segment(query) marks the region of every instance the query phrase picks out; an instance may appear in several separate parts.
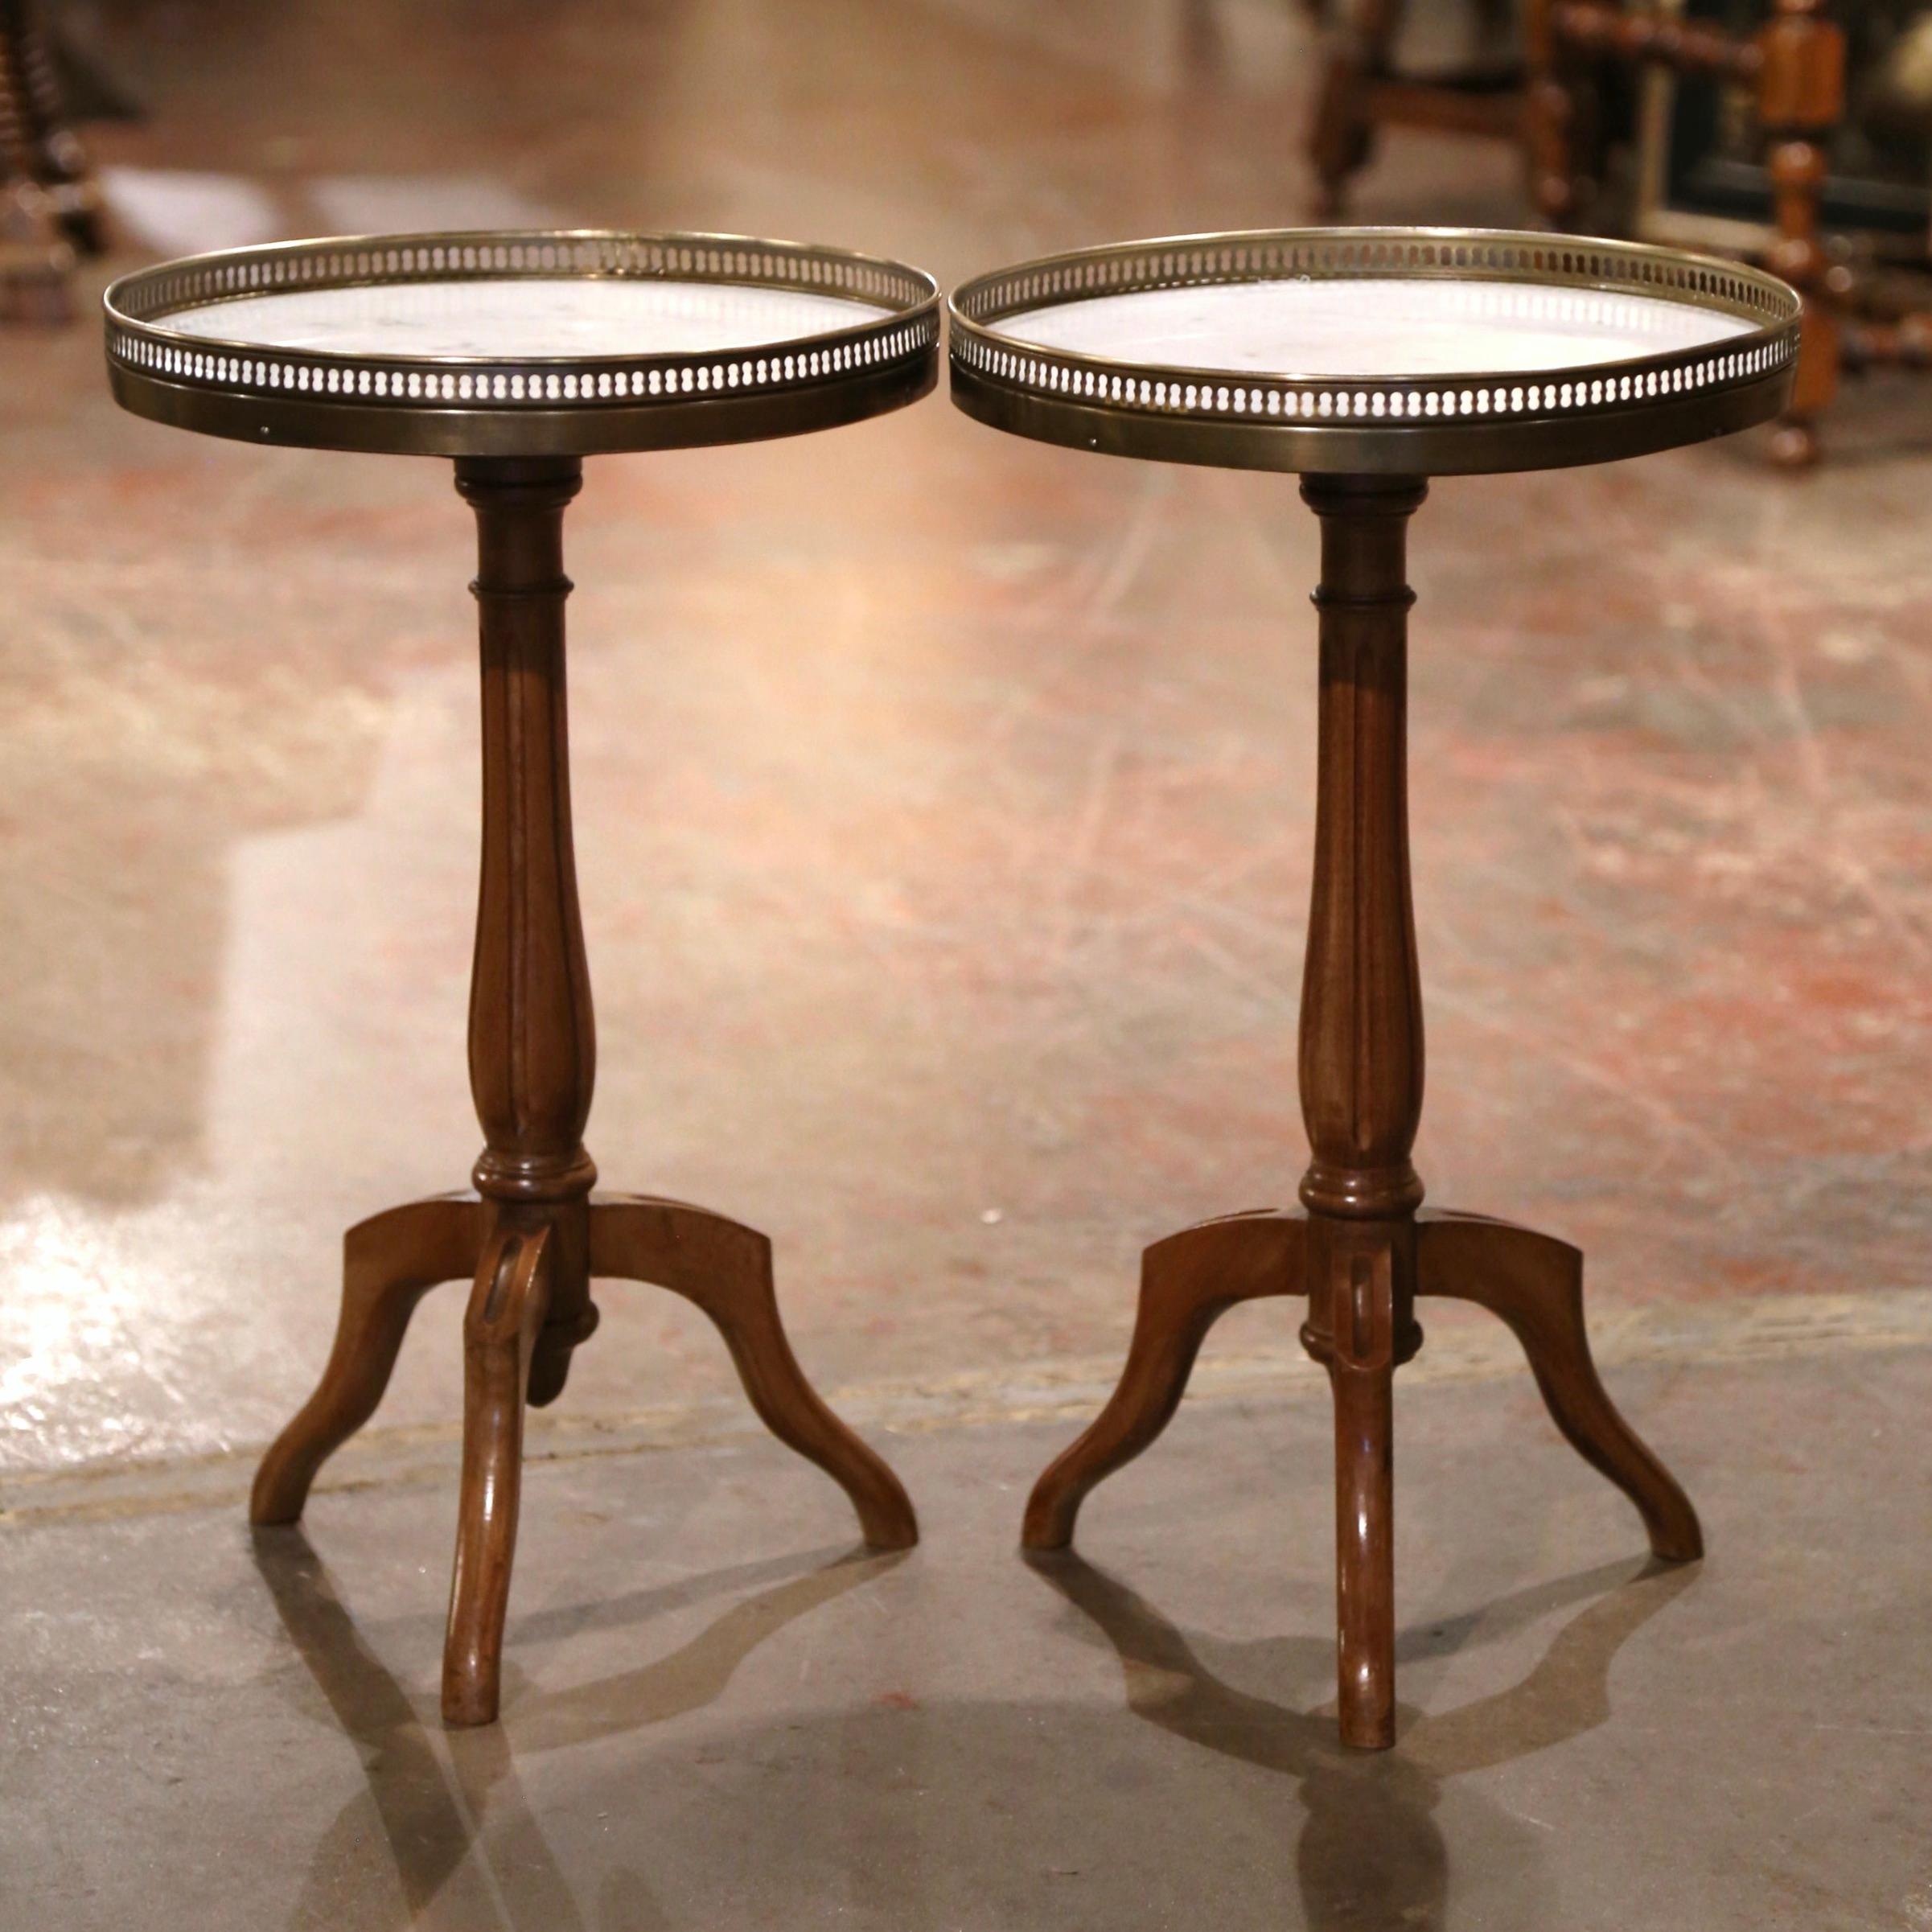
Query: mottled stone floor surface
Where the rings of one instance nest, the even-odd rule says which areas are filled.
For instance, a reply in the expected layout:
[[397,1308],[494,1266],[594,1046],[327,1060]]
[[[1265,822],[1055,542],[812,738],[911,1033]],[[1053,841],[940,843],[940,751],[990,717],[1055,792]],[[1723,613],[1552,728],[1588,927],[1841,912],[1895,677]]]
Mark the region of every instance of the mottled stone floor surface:
[[837,1490],[762,1439],[676,1448],[561,1445],[531,1470],[500,1726],[449,1734],[435,1717],[453,1458],[318,1497],[304,1529],[248,1532],[236,1508],[158,1497],[16,1525],[6,1539],[8,1587],[23,1602],[0,1658],[4,1922],[108,1932],[134,1924],[199,1932],[396,1932],[406,1926],[531,1932],[1921,1932],[1932,1916],[1923,1556],[1932,1522],[1918,1464],[1931,1380],[1926,1349],[1845,1347],[1628,1368],[1618,1383],[1700,1498],[1712,1544],[1700,1566],[1650,1567],[1633,1511],[1555,1439],[1523,1374],[1423,1383],[1400,1401],[1399,1743],[1383,1755],[1346,1751],[1334,1734],[1327,1407],[1317,1371],[1188,1407],[1157,1449],[1088,1503],[1079,1556],[1026,1565],[1013,1547],[1021,1495],[1068,1426],[1062,1419],[877,1432],[922,1502],[926,1543],[905,1558],[865,1558]]
[[[845,1564],[837,1494],[753,1435],[710,1331],[672,1297],[613,1288],[569,1392],[535,1432],[508,1722],[446,1743],[430,1720],[459,1402],[458,1296],[427,1303],[376,1427],[339,1464],[310,1527],[251,1550],[237,1514],[249,1467],[319,1366],[343,1226],[388,1202],[461,1184],[475,1140],[462,1034],[475,886],[477,728],[468,517],[435,463],[230,446],[120,413],[106,393],[97,331],[0,338],[0,1921],[10,1926],[1932,1926],[1932,385],[1855,384],[1827,425],[1830,460],[1803,479],[1767,467],[1761,437],[1596,470],[1441,483],[1415,523],[1411,733],[1431,1085],[1417,1161],[1441,1204],[1508,1214],[1577,1241],[1589,1254],[1593,1322],[1619,1397],[1679,1467],[1716,1531],[1696,1576],[1639,1577],[1627,1511],[1554,1441],[1505,1337],[1461,1318],[1435,1322],[1402,1411],[1404,1740],[1372,1765],[1333,1748],[1326,1687],[1327,1446],[1314,1375],[1278,1309],[1231,1317],[1203,1363],[1197,1409],[1092,1507],[1100,1576],[1031,1576],[1010,1556],[1030,1474],[1091,1410],[1118,1363],[1139,1248],[1206,1215],[1290,1198],[1305,1154],[1295,1097],[1295,997],[1309,888],[1315,530],[1289,479],[1108,462],[1001,438],[942,398],[880,422],[791,443],[597,462],[569,522],[576,818],[602,1049],[591,1144],[610,1184],[695,1199],[773,1236],[788,1321],[814,1376],[899,1461],[927,1510],[927,1544],[898,1566]],[[117,234],[111,272],[170,253],[320,231],[522,222],[680,226],[823,238],[910,258],[950,280],[1042,249],[1302,217],[1311,43],[1286,0],[94,0],[75,24],[146,117],[91,129]],[[1524,218],[1514,157],[1498,146],[1390,137],[1356,210],[1363,220],[1511,222]]]

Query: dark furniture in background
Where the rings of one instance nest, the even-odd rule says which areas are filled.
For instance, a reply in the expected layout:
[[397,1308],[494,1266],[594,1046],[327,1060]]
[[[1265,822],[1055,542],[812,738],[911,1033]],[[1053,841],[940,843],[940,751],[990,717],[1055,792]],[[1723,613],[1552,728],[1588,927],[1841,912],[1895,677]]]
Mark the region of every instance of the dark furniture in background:
[[69,279],[77,254],[98,255],[105,245],[100,197],[81,145],[68,123],[61,83],[39,0],[0,0],[0,322],[55,322],[71,319],[73,310]]
[[1668,16],[1613,0],[1527,0],[1531,81],[1526,97],[1525,138],[1532,193],[1541,212],[1560,228],[1588,229],[1601,192],[1600,104],[1605,70],[1653,70],[1708,85],[1727,83],[1747,89],[1769,191],[1770,234],[1760,253],[1766,265],[1800,290],[1807,302],[1804,339],[1790,405],[1773,437],[1773,455],[1786,466],[1804,467],[1818,456],[1817,418],[1835,393],[1840,360],[1840,302],[1819,214],[1827,175],[1827,141],[1844,110],[1844,35],[1824,14],[1824,0],[1773,0],[1769,18],[1741,36],[1692,18]]
[[[1395,51],[1405,15],[1404,0],[1313,0],[1307,11],[1322,32],[1321,76],[1305,143],[1316,184],[1314,216],[1325,223],[1339,219],[1345,211],[1348,183],[1371,158],[1379,129],[1400,126],[1514,142],[1520,138],[1527,68],[1519,49],[1498,57],[1478,58],[1432,73],[1399,72]],[[1507,37],[1511,0],[1475,0],[1475,22],[1492,47]]]
[[[1928,16],[1896,3],[1832,10],[1828,0],[1772,0],[1768,11],[1749,0],[1682,0],[1683,14],[1663,16],[1651,33],[1641,17],[1588,0],[1531,0],[1552,15],[1553,30],[1531,60],[1548,61],[1553,85],[1539,97],[1581,119],[1618,69],[1649,76],[1634,138],[1638,155],[1630,224],[1642,237],[1682,245],[1723,246],[1765,262],[1806,293],[1807,343],[1790,410],[1772,440],[1773,454],[1786,467],[1806,467],[1820,455],[1819,424],[1845,371],[1932,366],[1932,100],[1923,93]],[[1916,88],[1906,88],[1897,55],[1915,37],[1922,59]],[[1560,220],[1566,194],[1555,171],[1539,183]],[[1558,171],[1568,159],[1560,128],[1544,150]],[[1585,206],[1595,191],[1587,170],[1569,190]]]
[[1319,210],[1332,216],[1353,173],[1367,160],[1377,125],[1422,126],[1520,141],[1531,202],[1552,227],[1570,232],[1627,232],[1642,240],[1724,249],[1761,262],[1799,290],[1807,300],[1806,342],[1789,409],[1771,438],[1774,459],[1790,468],[1810,465],[1820,454],[1819,425],[1846,368],[1932,365],[1932,288],[1925,282],[1932,212],[1932,102],[1926,102],[1917,146],[1890,109],[1891,171],[1881,173],[1871,123],[1884,116],[1877,70],[1891,47],[1877,14],[1860,14],[1852,39],[1823,0],[1687,0],[1680,4],[1631,4],[1629,0],[1523,0],[1523,60],[1515,87],[1471,90],[1468,76],[1396,77],[1391,66],[1401,0],[1349,0],[1350,10],[1331,25],[1307,142]]

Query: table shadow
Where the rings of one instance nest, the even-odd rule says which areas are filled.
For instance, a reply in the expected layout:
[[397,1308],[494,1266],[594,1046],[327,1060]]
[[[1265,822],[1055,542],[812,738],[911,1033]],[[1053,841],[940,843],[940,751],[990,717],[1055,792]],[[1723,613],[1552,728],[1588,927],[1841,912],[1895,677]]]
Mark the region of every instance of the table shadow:
[[[1266,1803],[1208,1849],[1229,1786],[1169,1790],[1158,1819],[1141,1811],[1153,1792],[1108,1744],[1119,1716],[1052,1706],[878,1701],[801,1721],[757,1721],[727,1749],[728,1761],[762,1774],[707,1787],[706,1830],[734,1852],[639,1861],[636,1830],[678,1812],[676,1754],[569,1755],[703,1708],[765,1639],[897,1560],[821,1549],[711,1572],[661,1587],[519,1618],[510,1652],[504,1725],[446,1733],[376,1656],[306,1536],[285,1530],[257,1533],[256,1561],[290,1636],[334,1719],[360,1751],[366,1782],[313,1847],[290,1926],[360,1932],[483,1923],[549,1932],[663,1932],[689,1919],[693,1864],[728,1887],[754,1868],[808,1919],[815,1908],[857,1913],[855,1922],[904,1926],[973,1894],[973,1874],[1075,1865],[1091,1872],[1197,1846],[1200,1902],[1239,1915],[1273,1889],[1272,1840],[1281,1857],[1265,1922],[1304,1922],[1318,1932],[1442,1932],[1453,1922],[1537,1928],[1550,1922],[1549,1881],[1539,1827],[1476,1786],[1443,1807],[1457,1778],[1574,1739],[1609,1716],[1608,1676],[1622,1646],[1691,1581],[1691,1568],[1614,1563],[1553,1580],[1404,1634],[1398,1654],[1411,1667],[1503,1638],[1576,1605],[1527,1675],[1500,1692],[1433,1715],[1407,1708],[1396,1750],[1362,1754],[1340,1745],[1331,1712],[1240,1687],[1326,1683],[1333,1648],[1313,1635],[1234,1643],[1184,1629],[1127,1585],[1072,1555],[1032,1564],[1120,1663],[1130,1715],[1224,1759],[1292,1781],[1303,1815],[1298,1835],[1273,1837]],[[668,1655],[588,1683],[544,1689],[516,1671],[518,1650],[628,1626],[747,1589],[698,1634]],[[518,1776],[518,1753],[565,1752],[571,1782],[598,1781],[598,1806],[545,1804],[556,1848]],[[1050,1893],[1025,1885],[1005,1901],[1026,1925],[1052,1922]],[[1091,1786],[1091,1803],[1042,1802],[1037,1780]],[[1200,1836],[1172,1828],[1176,1812],[1202,1807]],[[1239,1871],[1222,1864],[1233,1844],[1249,1844]],[[792,1773],[780,1786],[764,1782],[781,1757]],[[1117,1895],[1116,1922],[1140,1923]],[[1465,1872],[1453,1889],[1450,1841]]]
[[[1507,1762],[1584,1734],[1609,1716],[1608,1675],[1619,1649],[1692,1580],[1695,1566],[1612,1564],[1524,1589],[1471,1614],[1404,1634],[1397,1654],[1410,1663],[1504,1635],[1563,1603],[1588,1597],[1586,1606],[1560,1629],[1530,1675],[1509,1689],[1437,1715],[1408,1712],[1396,1749],[1367,1753],[1341,1744],[1331,1706],[1302,1712],[1242,1690],[1203,1663],[1193,1637],[1129,1586],[1071,1552],[1029,1557],[1030,1566],[1094,1625],[1119,1658],[1132,1713],[1193,1745],[1297,1781],[1306,1818],[1297,1848],[1297,1874],[1306,1924],[1321,1932],[1436,1932],[1448,1924],[1451,1871],[1446,1844],[1433,1816],[1448,1778]],[[1332,1646],[1313,1638],[1235,1646],[1240,1652],[1308,1650],[1332,1661]]]
[[[448,1733],[425,1721],[397,1679],[371,1650],[306,1535],[299,1527],[255,1530],[252,1554],[286,1630],[337,1722],[360,1751],[368,1787],[343,1808],[314,1850],[290,1927],[331,1926],[332,1932],[383,1932],[415,1926],[461,1871],[490,1824],[491,1860],[516,1869],[520,1909],[507,1921],[501,1897],[489,1898],[490,1919],[553,1932],[584,1932],[586,1920],[522,1790],[505,1724]],[[683,1715],[717,1698],[750,1651],[788,1623],[893,1568],[904,1556],[860,1549],[814,1551],[738,1565],[588,1605],[538,1612],[516,1622],[512,1645],[643,1622],[722,1593],[775,1579],[672,1652],[621,1674],[558,1692],[529,1692],[512,1651],[505,1661],[505,1716],[515,1718],[517,1749],[542,1751],[610,1737]],[[596,1923],[643,1932],[667,1922],[635,1872],[612,1872]],[[368,1860],[368,1812],[372,1804],[388,1864]]]

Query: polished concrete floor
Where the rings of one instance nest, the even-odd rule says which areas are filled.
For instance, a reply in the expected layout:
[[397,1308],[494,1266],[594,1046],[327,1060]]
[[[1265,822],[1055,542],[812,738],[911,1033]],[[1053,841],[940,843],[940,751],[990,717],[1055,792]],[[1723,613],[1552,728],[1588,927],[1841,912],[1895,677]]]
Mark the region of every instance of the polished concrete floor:
[[[1325,1450],[1305,1403],[1305,1455],[1251,1480],[1206,1445],[1252,1454],[1301,1389],[1289,1324],[1230,1318],[1206,1365],[1194,1458],[1150,1459],[1119,1568],[1209,1651],[1282,1670],[1169,1725],[1008,1559],[1019,1488],[1104,1389],[1129,1320],[1137,1251],[1177,1226],[1293,1194],[1294,1026],[1312,812],[1313,530],[1290,481],[1112,463],[1002,439],[934,401],[885,421],[786,445],[594,463],[570,524],[577,821],[602,1050],[592,1145],[610,1183],[693,1198],[756,1222],[775,1243],[800,1354],[932,1499],[928,1549],[891,1572],[811,1581],[837,1500],[750,1443],[721,1351],[671,1297],[613,1289],[603,1327],[535,1440],[555,1470],[532,1486],[522,1642],[594,1745],[515,1777],[480,1743],[454,1757],[418,1729],[450,1524],[443,1478],[459,1400],[456,1296],[427,1304],[376,1423],[312,1531],[339,1597],[279,1557],[249,1567],[235,1505],[261,1445],[301,1400],[332,1324],[339,1231],[396,1199],[460,1184],[475,1150],[462,1042],[475,886],[475,709],[467,517],[442,465],[216,445],[121,415],[88,327],[0,342],[0,1723],[27,1855],[0,1861],[23,1923],[1187,1923],[1187,1901],[1227,1893],[1228,1923],[1932,1925],[1932,1867],[1899,1841],[1931,1788],[1925,1721],[1925,1446],[1911,1430],[1932,1379],[1932,388],[1855,386],[1830,423],[1827,467],[1801,480],[1767,468],[1758,438],[1595,471],[1439,484],[1413,529],[1416,905],[1431,1026],[1420,1163],[1443,1204],[1501,1211],[1577,1240],[1589,1254],[1594,1322],[1621,1395],[1729,1520],[1719,1555],[1505,1766],[1470,1747],[1363,1774],[1404,1873],[1352,1904],[1319,1727]],[[899,254],[950,278],[1092,239],[1293,220],[1309,48],[1297,9],[1274,0],[101,1],[83,10],[146,120],[99,130],[120,240],[111,269],[156,254],[326,228],[567,220],[801,233]],[[1477,1323],[1433,1327],[1415,1402],[1441,1452],[1405,1457],[1414,1728],[1448,1723],[1462,1694],[1415,1617],[1503,1619],[1527,1676],[1634,1545],[1618,1501],[1551,1449],[1519,1369]],[[1514,158],[1498,148],[1392,137],[1358,200],[1363,219],[1519,220]],[[695,1691],[602,1685],[663,1602],[704,1623],[715,1593],[750,1608],[699,1645]],[[816,1603],[821,1652],[767,1646],[727,1701],[701,1707],[720,1655]],[[1559,1535],[1497,1505],[1535,1479],[1589,1517]],[[865,1673],[927,1712],[902,1757]],[[1189,1741],[1187,1726],[1268,1733],[1247,1752]]]
[[1701,1498],[1712,1540],[1700,1566],[1650,1567],[1633,1512],[1555,1439],[1523,1376],[1425,1383],[1402,1400],[1399,1746],[1380,1756],[1346,1751],[1334,1736],[1326,1411],[1319,1378],[1190,1405],[1156,1453],[1089,1502],[1079,1556],[1028,1567],[1012,1548],[1019,1496],[1065,1424],[1012,1421],[882,1436],[925,1510],[926,1543],[904,1559],[864,1557],[837,1492],[767,1442],[557,1454],[532,1470],[501,1725],[446,1734],[436,1720],[442,1549],[452,1465],[319,1500],[304,1529],[249,1533],[232,1508],[147,1507],[114,1520],[50,1522],[8,1539],[9,1585],[27,1605],[0,1660],[0,1692],[15,1744],[0,1760],[11,1926],[450,1932],[716,1932],[718,1928],[990,1932],[1916,1932],[1932,1911],[1923,1574],[1875,1552],[1926,1547],[1932,1522],[1922,1479],[1925,1350],[1839,1349],[1649,1366],[1618,1378]]

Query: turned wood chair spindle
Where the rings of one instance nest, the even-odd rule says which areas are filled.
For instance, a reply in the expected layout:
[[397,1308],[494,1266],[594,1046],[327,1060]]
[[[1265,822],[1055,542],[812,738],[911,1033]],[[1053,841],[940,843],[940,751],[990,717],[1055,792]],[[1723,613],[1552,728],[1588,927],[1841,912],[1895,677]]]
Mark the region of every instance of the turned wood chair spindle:
[[47,178],[48,150],[43,132],[44,111],[51,80],[37,11],[29,0],[0,0],[0,323],[58,323],[72,319],[71,279],[76,260],[74,240],[64,228],[62,210]]

